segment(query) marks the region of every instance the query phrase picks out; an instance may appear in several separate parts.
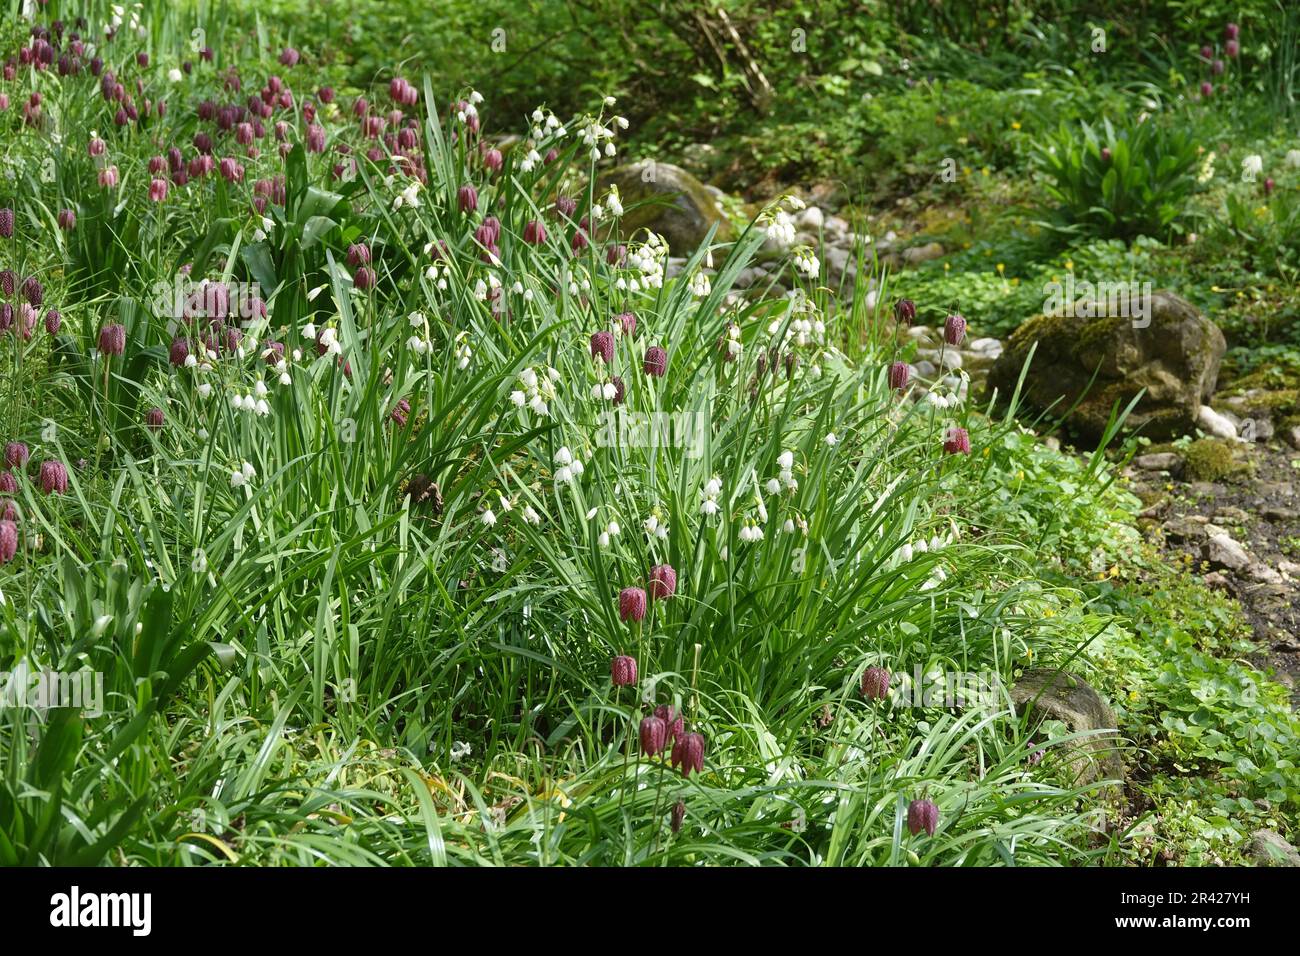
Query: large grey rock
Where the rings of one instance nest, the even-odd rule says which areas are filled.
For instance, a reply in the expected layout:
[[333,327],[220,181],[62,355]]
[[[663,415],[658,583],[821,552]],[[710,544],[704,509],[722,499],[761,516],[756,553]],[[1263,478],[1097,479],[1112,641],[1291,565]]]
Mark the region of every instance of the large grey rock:
[[1252,861],[1258,866],[1300,867],[1300,852],[1279,834],[1272,830],[1260,829],[1252,834],[1249,851]]
[[700,181],[680,167],[662,162],[643,161],[620,167],[601,176],[597,184],[597,193],[602,192],[611,185],[616,185],[626,212],[622,220],[623,235],[627,237],[639,229],[649,229],[663,236],[675,256],[688,256],[696,250],[714,224],[718,226],[717,240],[730,238],[730,225],[719,210],[715,199]]
[[1061,414],[1082,397],[1069,422],[1073,428],[1090,439],[1102,434],[1116,401],[1122,409],[1142,392],[1142,397],[1127,421],[1129,427],[1143,426],[1143,433],[1158,440],[1193,431],[1204,402],[1213,394],[1226,343],[1218,327],[1182,298],[1168,291],[1152,294],[1146,322],[1122,315],[1103,315],[1093,318],[1047,315],[1032,318],[1013,333],[990,373],[989,386],[1009,398],[1032,347],[1037,344],[1021,398],[1027,406],[1040,410],[1051,406]]
[[1252,564],[1252,558],[1241,544],[1225,533],[1211,534],[1203,546],[1203,557],[1212,567],[1237,572],[1243,571]]
[[1049,719],[1062,721],[1072,732],[1090,735],[1073,742],[1070,754],[1070,764],[1077,783],[1087,783],[1102,779],[1124,780],[1124,765],[1117,748],[1117,720],[1111,708],[1091,686],[1077,676],[1057,669],[1044,667],[1027,670],[1011,690],[1011,699],[1018,713],[1029,712],[1031,723]]

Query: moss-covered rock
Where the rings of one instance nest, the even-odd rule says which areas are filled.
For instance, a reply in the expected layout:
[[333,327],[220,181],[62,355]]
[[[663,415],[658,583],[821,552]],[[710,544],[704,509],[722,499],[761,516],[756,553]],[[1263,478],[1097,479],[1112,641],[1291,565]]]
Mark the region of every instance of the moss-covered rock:
[[[1115,403],[1122,409],[1135,397],[1142,396],[1126,424],[1156,439],[1167,438],[1192,431],[1200,406],[1213,394],[1226,343],[1220,330],[1189,303],[1171,292],[1157,292],[1149,298],[1149,322],[1144,324],[1124,315],[1098,314],[1090,319],[1064,315],[1042,315],[1029,320],[1013,333],[990,373],[989,386],[1009,397],[1032,348],[1036,347],[1021,397],[1030,408],[1064,412],[1078,402],[1068,424],[1078,433],[1093,439],[1103,432]],[[1106,313],[1105,308],[1093,306],[1089,312]]]
[[1234,443],[1214,438],[1204,438],[1193,442],[1184,450],[1185,474],[1190,480],[1211,482],[1247,478],[1254,470],[1249,462],[1238,457]]
[[714,197],[699,180],[678,166],[650,161],[643,161],[620,167],[601,176],[597,184],[598,195],[612,185],[617,187],[626,212],[622,219],[622,231],[625,239],[641,229],[649,229],[665,237],[673,256],[687,256],[694,252],[714,225],[718,225],[717,240],[725,240],[731,237],[730,225]]

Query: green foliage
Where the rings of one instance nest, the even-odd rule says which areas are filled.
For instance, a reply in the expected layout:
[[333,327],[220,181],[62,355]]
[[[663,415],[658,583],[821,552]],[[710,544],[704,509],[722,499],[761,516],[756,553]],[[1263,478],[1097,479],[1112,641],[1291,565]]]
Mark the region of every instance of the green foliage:
[[1107,118],[1099,129],[1084,121],[1076,128],[1063,124],[1036,147],[1036,163],[1046,179],[1047,193],[1060,204],[1055,210],[1061,227],[1077,233],[1130,240],[1140,235],[1163,237],[1182,214],[1196,186],[1193,171],[1198,159],[1197,144],[1193,133],[1183,125],[1154,118],[1116,128]]

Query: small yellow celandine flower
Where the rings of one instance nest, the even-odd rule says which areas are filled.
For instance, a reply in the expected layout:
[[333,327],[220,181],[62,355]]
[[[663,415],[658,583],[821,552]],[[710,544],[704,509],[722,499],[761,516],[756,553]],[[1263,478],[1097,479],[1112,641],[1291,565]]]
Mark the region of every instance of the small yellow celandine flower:
[[1018,120],[1011,123],[1011,128],[1017,131],[1021,129],[1021,125]]
[[1074,268],[1074,264],[1072,259],[1065,261],[1064,266],[1066,270],[1072,272]]
[[999,262],[996,266],[996,270],[1000,275],[1005,273],[1005,267],[1004,263]]

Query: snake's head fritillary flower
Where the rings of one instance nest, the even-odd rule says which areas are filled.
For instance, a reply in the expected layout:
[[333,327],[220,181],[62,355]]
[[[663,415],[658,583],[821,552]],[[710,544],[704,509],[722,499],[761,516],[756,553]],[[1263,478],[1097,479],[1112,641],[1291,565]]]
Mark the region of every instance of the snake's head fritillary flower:
[[705,741],[701,734],[694,732],[680,735],[673,745],[671,756],[671,766],[681,768],[683,777],[689,777],[691,772],[702,772],[705,747]]
[[630,621],[639,622],[644,618],[646,612],[647,598],[645,591],[637,587],[629,587],[621,590],[619,595],[618,604],[620,619],[624,622]]
[[907,388],[910,376],[910,368],[907,363],[900,361],[893,362],[889,369],[889,384],[891,389],[902,392]]
[[944,337],[947,344],[953,346],[958,346],[964,338],[967,324],[964,317],[955,313],[947,316],[945,320]]
[[613,363],[615,345],[613,336],[611,332],[602,330],[592,334],[590,338],[590,350],[592,357],[598,359],[607,364]]
[[355,243],[348,246],[346,262],[350,267],[355,268],[362,265],[366,265],[371,263],[372,259],[371,251],[368,245],[364,243]]
[[654,716],[647,716],[641,720],[639,727],[639,739],[642,752],[649,757],[656,756],[664,750],[668,743],[667,734],[667,725],[661,718]]
[[57,334],[61,326],[61,313],[56,309],[49,309],[46,313],[44,319],[44,326],[48,334],[52,336]]
[[169,351],[169,363],[175,367],[179,367],[184,366],[190,355],[190,349],[188,341],[183,338],[175,338],[171,344]]
[[76,227],[77,217],[75,211],[70,208],[65,208],[60,210],[57,219],[59,227],[65,231],[72,231]]
[[523,233],[523,239],[525,243],[536,246],[545,242],[547,237],[547,233],[544,225],[538,220],[529,220],[525,225]]
[[163,410],[158,407],[152,407],[147,412],[145,418],[146,426],[151,430],[155,431],[160,430],[163,426],[165,418]]
[[14,441],[6,444],[4,450],[4,460],[6,467],[21,470],[25,467],[30,458],[30,453],[26,443]]
[[637,663],[633,657],[625,655],[618,655],[611,660],[611,678],[613,685],[617,687],[634,685],[637,680]]
[[646,350],[643,368],[646,374],[653,377],[662,377],[666,374],[667,360],[666,350],[658,346],[652,346]]
[[21,294],[31,306],[38,307],[43,304],[44,294],[44,290],[42,285],[38,279],[34,276],[29,276],[23,281],[21,289]]
[[119,324],[111,323],[104,326],[99,333],[98,344],[99,351],[105,355],[122,355],[125,347],[125,327]]
[[910,326],[914,321],[916,316],[916,307],[914,301],[910,299],[904,298],[899,300],[895,305],[894,312],[896,321],[901,324]]
[[12,238],[14,232],[15,222],[15,214],[12,208],[5,207],[0,209],[0,237],[7,239]]
[[915,836],[923,830],[930,836],[934,834],[939,821],[939,810],[936,804],[928,799],[914,799],[909,805],[907,815],[907,825],[911,834]]
[[958,427],[954,427],[949,429],[942,448],[946,454],[964,454],[969,455],[971,448],[969,435],[966,429]]
[[869,667],[864,672],[861,678],[861,692],[864,698],[871,700],[884,700],[888,695],[891,677],[889,671],[880,667]]
[[634,336],[637,326],[637,318],[634,312],[626,311],[615,316],[615,322],[623,335],[630,337]]
[[372,289],[376,285],[377,277],[373,269],[363,266],[356,270],[354,277],[354,285],[359,289],[364,291]]
[[66,467],[63,463],[56,460],[49,460],[41,463],[38,474],[38,484],[44,494],[65,494],[68,486],[68,475]]
[[675,569],[667,564],[654,565],[650,570],[648,585],[649,596],[651,600],[662,600],[672,597],[675,593],[677,586],[677,575]]
[[13,560],[17,552],[18,544],[18,536],[16,522],[7,518],[0,519],[0,564],[8,563]]
[[462,213],[468,213],[477,210],[478,206],[478,192],[472,184],[466,184],[459,187],[457,195],[458,206]]
[[664,721],[667,729],[667,737],[670,742],[675,740],[684,733],[684,718],[670,705],[660,705],[655,708],[654,715]]

